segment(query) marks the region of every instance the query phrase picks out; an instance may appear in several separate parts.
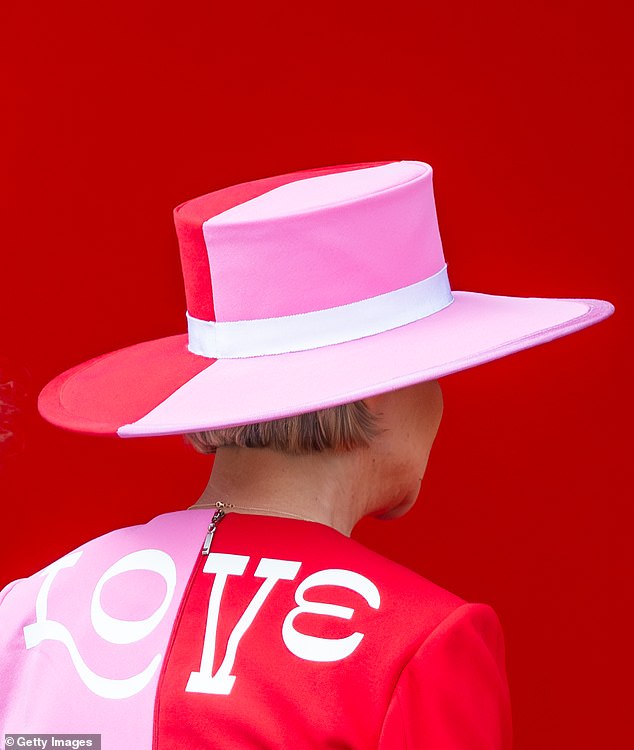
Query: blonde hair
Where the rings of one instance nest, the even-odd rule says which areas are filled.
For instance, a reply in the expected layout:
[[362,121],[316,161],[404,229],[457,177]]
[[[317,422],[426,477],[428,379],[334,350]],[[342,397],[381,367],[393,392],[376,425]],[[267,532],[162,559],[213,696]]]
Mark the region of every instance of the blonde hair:
[[184,436],[200,453],[215,453],[218,447],[234,445],[249,448],[267,448],[295,455],[302,455],[329,450],[338,451],[350,451],[360,447],[366,447],[379,432],[378,419],[362,400],[312,412],[270,421],[212,430],[189,433]]

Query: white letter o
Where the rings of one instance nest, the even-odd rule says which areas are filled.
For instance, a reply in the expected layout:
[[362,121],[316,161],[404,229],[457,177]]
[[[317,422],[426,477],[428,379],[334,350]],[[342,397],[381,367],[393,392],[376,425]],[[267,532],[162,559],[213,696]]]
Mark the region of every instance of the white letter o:
[[[114,644],[127,644],[139,641],[151,633],[160,622],[171,602],[176,584],[176,567],[170,555],[161,550],[152,549],[134,551],[123,557],[108,568],[97,582],[91,601],[91,621],[96,632],[104,639]],[[146,570],[161,575],[165,581],[167,589],[163,601],[153,614],[142,620],[120,620],[109,615],[103,610],[100,600],[101,592],[105,583],[115,576],[125,572],[137,570]]]

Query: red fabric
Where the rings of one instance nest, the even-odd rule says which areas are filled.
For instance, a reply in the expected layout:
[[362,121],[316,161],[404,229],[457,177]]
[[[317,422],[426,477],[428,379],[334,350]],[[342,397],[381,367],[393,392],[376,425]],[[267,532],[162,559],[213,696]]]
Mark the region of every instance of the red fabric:
[[465,604],[450,614],[424,642],[402,672],[390,702],[379,743],[380,750],[393,750],[411,748],[428,748],[447,750],[487,750],[512,747],[511,713],[504,667],[504,644],[498,619],[492,609],[484,605]]
[[381,165],[389,162],[383,161],[333,166],[309,169],[248,182],[228,187],[185,202],[174,209],[174,220],[180,248],[188,312],[194,317],[204,320],[215,320],[212,284],[207,253],[201,225],[209,218],[282,185],[305,178]]
[[[220,603],[213,672],[217,676],[231,634],[264,579],[253,577],[261,558],[300,562],[301,566],[294,579],[277,581],[239,643],[231,674],[236,677],[229,695],[186,691],[191,673],[200,670],[210,597],[216,576],[203,570],[207,558],[201,555],[176,620],[158,688],[155,715],[154,750],[181,748],[225,750],[240,748],[415,748],[442,750],[508,750],[511,746],[510,716],[501,628],[494,612],[486,605],[468,603],[323,525],[279,518],[229,515],[219,523],[211,553],[249,556],[244,574],[228,576]],[[343,586],[318,586],[305,592],[305,600],[338,604],[355,610],[350,620],[302,612],[293,625],[301,633],[327,639],[345,638],[356,631],[364,636],[350,656],[334,661],[311,661],[299,657],[288,648],[281,626],[297,604],[294,593],[307,576],[324,569],[353,571],[375,584],[380,594],[380,606],[375,610],[359,593]]]
[[[65,372],[50,382],[41,392],[38,402],[39,413],[54,424],[69,429],[78,429],[95,434],[116,434],[117,428],[141,418],[186,382],[207,367],[212,366],[216,360],[197,356],[188,351],[186,333],[136,345],[95,358]],[[100,398],[95,401],[93,389],[75,388],[74,377],[81,373],[82,380],[87,377],[98,386]]]

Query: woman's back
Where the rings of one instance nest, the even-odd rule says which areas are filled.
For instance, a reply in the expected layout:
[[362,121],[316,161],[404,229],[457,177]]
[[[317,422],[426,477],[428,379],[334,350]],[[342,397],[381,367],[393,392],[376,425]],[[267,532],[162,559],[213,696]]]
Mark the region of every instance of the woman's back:
[[3,733],[101,732],[104,747],[165,748],[396,747],[510,747],[510,723],[502,637],[496,616],[487,605],[469,604],[323,524],[278,517],[230,513],[220,522],[208,555],[201,554],[211,510],[190,510],[161,515],[145,525],[119,530],[88,543],[34,576],[5,589],[0,605],[4,627],[1,634]]

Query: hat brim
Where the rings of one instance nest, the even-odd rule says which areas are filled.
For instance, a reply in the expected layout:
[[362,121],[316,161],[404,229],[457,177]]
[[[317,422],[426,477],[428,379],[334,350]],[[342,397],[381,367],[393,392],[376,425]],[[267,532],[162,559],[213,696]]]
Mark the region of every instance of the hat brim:
[[238,359],[213,360],[189,353],[185,334],[137,344],[93,359],[58,376],[42,390],[38,406],[43,417],[57,426],[76,431],[125,437],[167,435],[271,420],[341,404],[450,374],[568,335],[610,316],[615,308],[608,302],[590,299],[555,299],[507,297],[468,292],[454,292],[454,303],[434,315],[388,331],[348,342],[306,351]]

